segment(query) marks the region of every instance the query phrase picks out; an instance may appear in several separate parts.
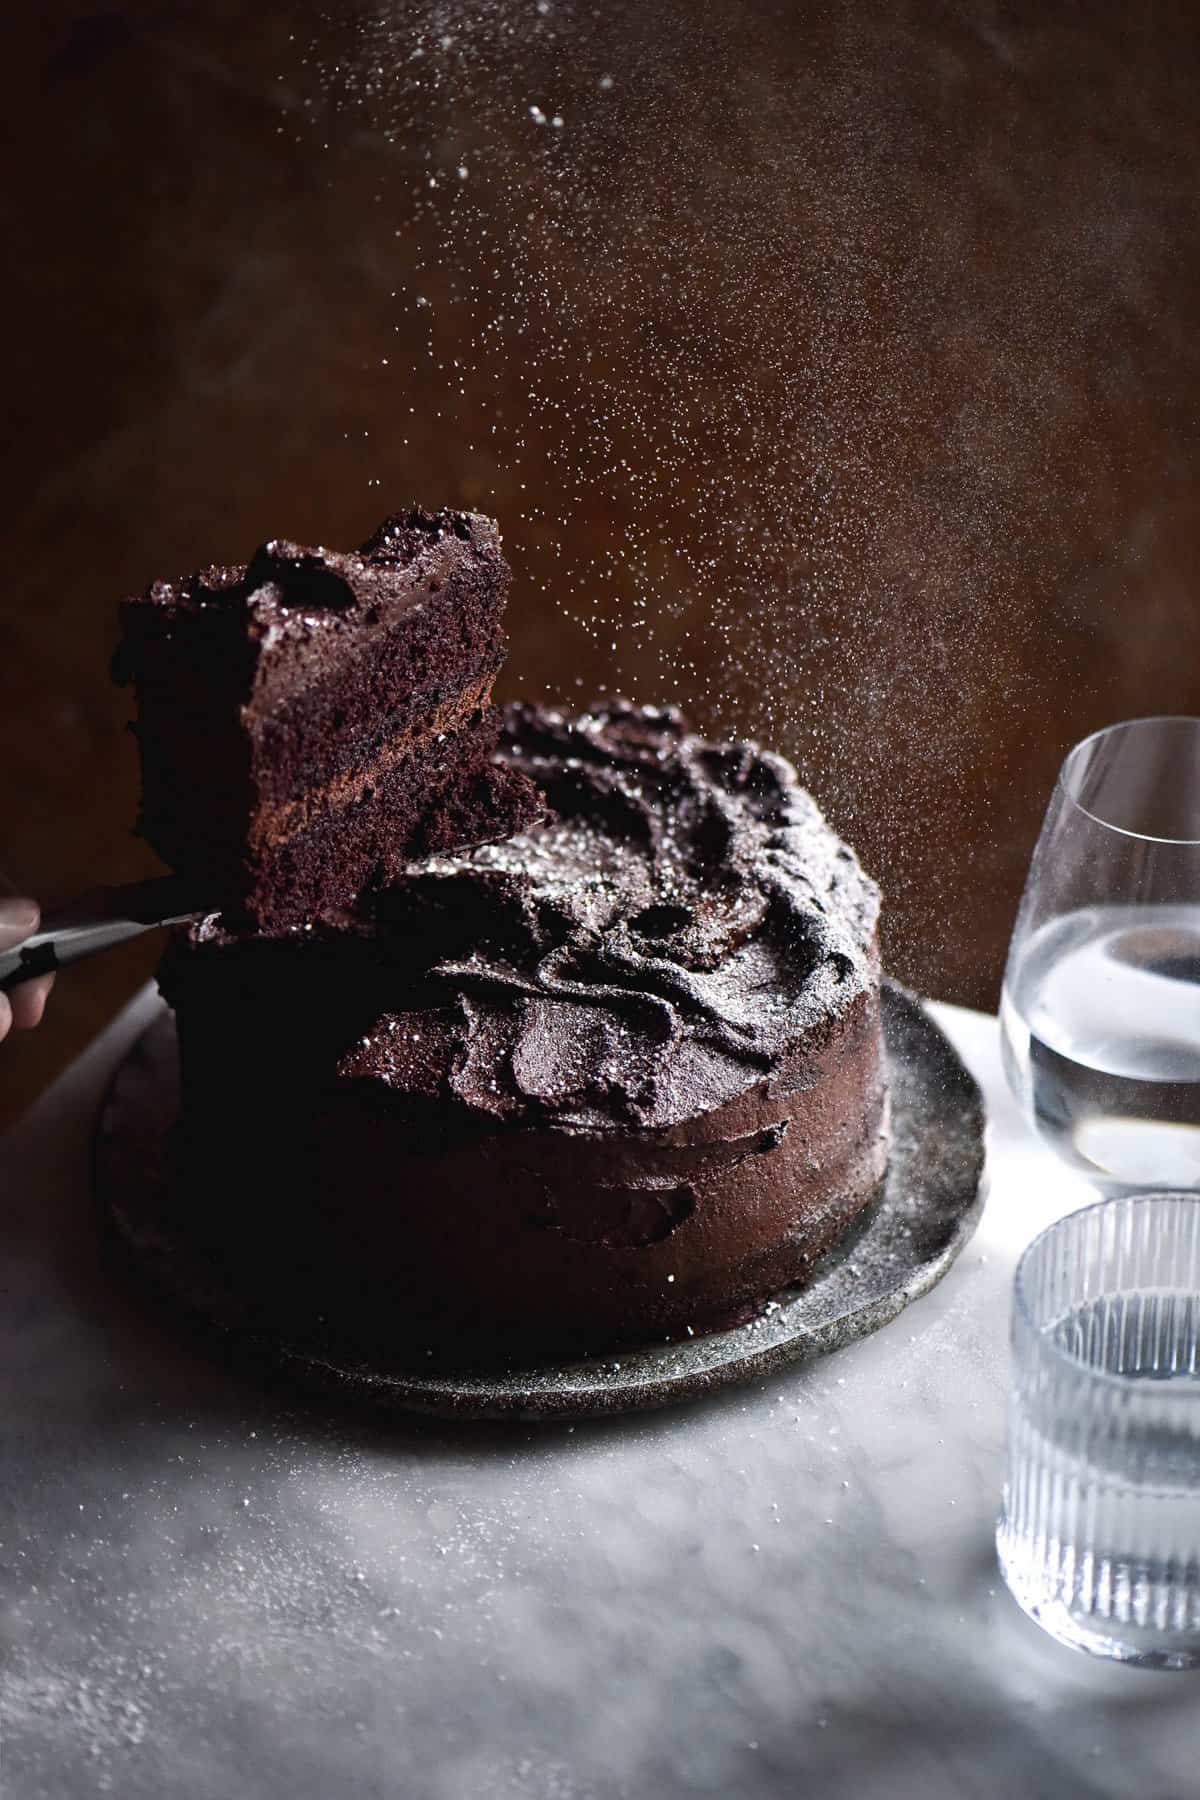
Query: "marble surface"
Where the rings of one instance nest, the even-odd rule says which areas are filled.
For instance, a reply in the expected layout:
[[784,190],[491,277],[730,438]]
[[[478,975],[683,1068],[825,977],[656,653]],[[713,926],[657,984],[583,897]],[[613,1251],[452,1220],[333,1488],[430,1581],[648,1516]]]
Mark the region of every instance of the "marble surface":
[[818,1363],[678,1411],[569,1427],[349,1426],[289,1407],[178,1346],[103,1275],[88,1198],[87,1138],[105,1076],[159,1004],[145,993],[1,1145],[0,1628],[4,1659],[0,1760],[5,1800],[62,1800],[109,1791],[130,1800],[330,1800],[334,1796],[579,1800],[796,1795],[972,1800],[976,1796],[1195,1796],[1200,1765],[1200,1682],[1097,1663],[1052,1643],[1019,1613],[997,1576],[991,1536],[1002,1467],[1007,1311],[1012,1265],[1023,1242],[1080,1193],[1027,1135],[1000,1081],[994,1020],[935,1007],[991,1102],[989,1200],[979,1232],[945,1282],[876,1335]]

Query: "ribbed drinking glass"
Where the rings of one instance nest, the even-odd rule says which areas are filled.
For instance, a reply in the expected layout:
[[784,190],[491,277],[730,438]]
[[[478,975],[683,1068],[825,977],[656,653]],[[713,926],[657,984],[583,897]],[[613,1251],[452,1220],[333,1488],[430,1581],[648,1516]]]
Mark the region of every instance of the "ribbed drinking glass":
[[1018,1265],[1013,1305],[1008,1470],[996,1542],[1005,1579],[1020,1605],[1054,1637],[1094,1653],[1150,1667],[1181,1669],[1200,1666],[1200,1194],[1161,1192],[1120,1196],[1070,1214],[1035,1238]]

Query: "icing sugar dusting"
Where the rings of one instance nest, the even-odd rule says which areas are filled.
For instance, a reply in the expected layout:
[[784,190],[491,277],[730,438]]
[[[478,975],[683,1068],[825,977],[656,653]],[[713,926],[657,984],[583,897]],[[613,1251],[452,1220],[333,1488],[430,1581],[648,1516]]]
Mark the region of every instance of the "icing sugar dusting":
[[[350,112],[380,147],[377,273],[398,348],[387,369],[402,404],[407,380],[440,400],[422,429],[452,434],[472,505],[497,497],[523,596],[539,591],[560,617],[553,634],[513,617],[518,677],[561,696],[574,635],[589,674],[640,698],[683,701],[706,729],[751,734],[792,756],[897,900],[932,828],[949,835],[996,708],[1033,717],[1070,674],[1076,638],[1095,596],[1077,590],[1078,541],[1098,538],[1115,456],[1102,425],[1126,366],[1132,320],[1170,250],[1168,234],[1116,154],[1048,83],[1060,56],[1048,36],[998,28],[989,10],[919,19],[898,8],[807,17],[769,6],[516,4],[516,0],[387,0],[321,68],[330,102]],[[1006,136],[976,129],[981,114],[1009,119]],[[990,828],[1008,827],[998,800]]]

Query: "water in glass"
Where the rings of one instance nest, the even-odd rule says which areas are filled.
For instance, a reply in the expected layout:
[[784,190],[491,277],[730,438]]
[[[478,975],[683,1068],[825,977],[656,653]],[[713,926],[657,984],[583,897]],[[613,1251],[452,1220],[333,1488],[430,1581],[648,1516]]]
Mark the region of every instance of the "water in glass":
[[1048,921],[1022,942],[1010,965],[1001,1003],[1002,1044],[1009,1079],[1026,1109],[1056,1150],[1099,1184],[1200,1186],[1200,903],[1169,905],[1102,905],[1080,908]]

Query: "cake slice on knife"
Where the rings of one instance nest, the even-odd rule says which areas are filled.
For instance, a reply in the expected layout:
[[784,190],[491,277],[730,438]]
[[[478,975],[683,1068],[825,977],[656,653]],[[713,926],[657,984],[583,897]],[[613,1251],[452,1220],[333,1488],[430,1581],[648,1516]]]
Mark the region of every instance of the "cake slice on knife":
[[159,582],[121,607],[122,636],[114,660],[115,679],[135,686],[142,779],[140,830],[163,859],[225,911],[261,928],[298,924],[390,885],[414,857],[511,836],[542,816],[542,800],[524,774],[494,759],[501,721],[489,697],[507,648],[502,622],[510,575],[494,523],[478,514],[414,511],[388,518],[358,552],[344,553],[269,540],[245,566],[208,567],[179,582]]

